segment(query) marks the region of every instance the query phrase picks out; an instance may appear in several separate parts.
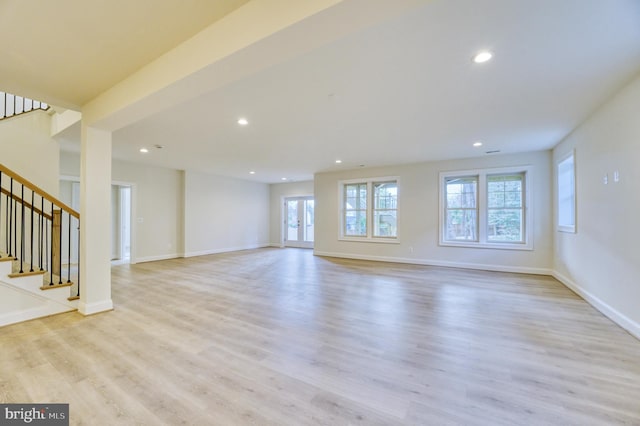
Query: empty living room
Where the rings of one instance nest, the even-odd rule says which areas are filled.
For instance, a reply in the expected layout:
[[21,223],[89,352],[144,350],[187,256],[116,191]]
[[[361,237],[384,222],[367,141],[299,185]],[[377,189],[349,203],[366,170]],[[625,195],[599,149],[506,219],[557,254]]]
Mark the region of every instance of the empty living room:
[[37,1],[5,0],[0,3],[0,26],[5,37],[0,68],[0,424],[131,425],[640,425],[640,228],[636,223],[640,200],[640,0],[235,0]]

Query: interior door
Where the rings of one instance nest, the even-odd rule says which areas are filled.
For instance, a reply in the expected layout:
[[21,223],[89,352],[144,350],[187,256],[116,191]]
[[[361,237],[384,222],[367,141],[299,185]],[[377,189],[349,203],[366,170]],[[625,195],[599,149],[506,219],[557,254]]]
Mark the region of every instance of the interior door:
[[284,207],[285,211],[284,242],[285,246],[292,247],[313,248],[314,234],[314,201],[313,197],[293,197],[285,199]]

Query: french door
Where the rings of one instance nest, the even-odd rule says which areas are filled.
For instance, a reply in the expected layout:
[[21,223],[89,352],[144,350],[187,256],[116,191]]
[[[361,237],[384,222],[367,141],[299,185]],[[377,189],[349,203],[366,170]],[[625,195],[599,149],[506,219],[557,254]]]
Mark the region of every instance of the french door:
[[312,248],[314,239],[314,198],[310,196],[308,197],[296,197],[286,198],[284,203],[285,215],[284,238],[284,245],[290,247]]

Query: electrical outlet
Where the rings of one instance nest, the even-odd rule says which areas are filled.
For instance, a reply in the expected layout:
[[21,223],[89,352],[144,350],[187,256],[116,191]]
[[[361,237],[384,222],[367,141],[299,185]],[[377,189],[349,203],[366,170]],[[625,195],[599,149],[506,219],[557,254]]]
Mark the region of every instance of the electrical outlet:
[[620,177],[619,170],[618,172],[617,170],[613,172],[613,179],[615,183],[618,183],[620,181]]

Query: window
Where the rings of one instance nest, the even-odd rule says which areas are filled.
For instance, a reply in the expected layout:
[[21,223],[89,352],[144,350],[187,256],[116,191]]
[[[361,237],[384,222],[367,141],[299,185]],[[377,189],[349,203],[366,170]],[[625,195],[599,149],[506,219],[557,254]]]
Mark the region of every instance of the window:
[[575,161],[573,151],[558,162],[557,169],[557,212],[558,230],[564,232],[569,232],[576,233],[576,227],[575,178]]
[[445,178],[445,240],[450,241],[478,241],[478,213],[477,194],[478,176],[472,176],[470,177],[457,177]]
[[397,182],[392,181],[390,182],[373,183],[374,192],[373,223],[373,237],[397,237]]
[[524,208],[522,199],[523,191],[524,173],[509,175],[491,175],[487,176],[487,217],[488,223],[487,236],[487,240],[493,242],[524,242],[524,228],[523,224],[524,214]]
[[531,239],[527,236],[532,231],[527,211],[529,195],[527,183],[530,172],[528,167],[521,168],[493,169],[441,173],[441,220],[440,245],[499,248],[532,249]]
[[366,241],[397,242],[398,187],[398,178],[375,178],[340,182],[341,204],[341,233],[340,238],[347,240]]
[[367,183],[356,183],[350,184],[344,186],[344,210],[345,214],[344,221],[344,236],[362,236],[366,237],[367,233]]

